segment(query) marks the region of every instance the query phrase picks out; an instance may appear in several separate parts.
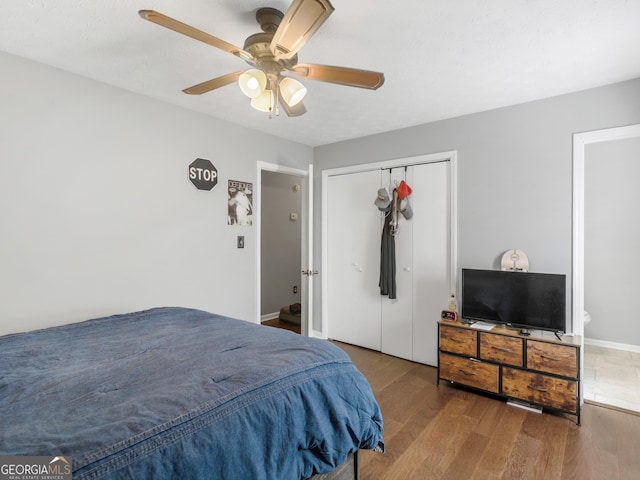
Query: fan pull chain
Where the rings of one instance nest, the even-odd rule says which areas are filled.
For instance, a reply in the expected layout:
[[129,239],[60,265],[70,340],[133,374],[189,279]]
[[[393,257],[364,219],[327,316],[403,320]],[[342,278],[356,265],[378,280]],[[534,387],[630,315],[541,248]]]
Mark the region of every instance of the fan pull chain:
[[[273,101],[273,106],[270,106],[269,111],[269,119],[271,119],[273,115],[273,111],[276,107],[277,97],[277,95],[276,95]],[[273,90],[270,91],[272,92],[271,94],[273,97]]]
[[270,84],[276,83],[275,84],[275,89],[273,85],[271,89],[273,100],[273,107],[269,109],[269,119],[273,118],[273,111],[275,110],[276,116],[279,116],[279,79],[275,82],[270,79]]

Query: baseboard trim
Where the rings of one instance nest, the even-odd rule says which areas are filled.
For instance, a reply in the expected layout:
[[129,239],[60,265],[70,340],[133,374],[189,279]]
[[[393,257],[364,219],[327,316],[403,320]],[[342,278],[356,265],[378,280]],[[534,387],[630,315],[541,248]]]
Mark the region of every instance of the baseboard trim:
[[609,404],[603,403],[593,400],[585,399],[584,402],[586,404],[592,405],[592,406],[604,408],[617,411],[631,415],[640,416],[640,412],[624,408]]
[[265,322],[266,321],[274,319],[279,318],[279,312],[272,312],[274,313],[265,314],[261,315],[261,323]]
[[597,346],[605,348],[609,348],[613,349],[640,353],[640,346],[636,345],[618,343],[594,339],[584,338],[584,344],[588,345]]

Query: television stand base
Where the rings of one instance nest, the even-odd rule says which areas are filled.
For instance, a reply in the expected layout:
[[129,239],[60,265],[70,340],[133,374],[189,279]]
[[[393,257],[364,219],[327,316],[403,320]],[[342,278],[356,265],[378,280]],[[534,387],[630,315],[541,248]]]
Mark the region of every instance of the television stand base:
[[509,400],[507,403],[508,405],[527,410],[536,413],[542,413],[543,409],[543,407],[538,405],[531,404],[526,402],[514,400]]

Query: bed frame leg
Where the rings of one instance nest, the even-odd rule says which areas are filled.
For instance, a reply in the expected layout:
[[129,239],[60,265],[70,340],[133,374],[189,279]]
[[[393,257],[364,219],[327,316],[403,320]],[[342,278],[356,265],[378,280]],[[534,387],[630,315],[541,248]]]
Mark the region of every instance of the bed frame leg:
[[354,480],[359,480],[359,455],[358,457],[359,452],[360,451],[356,450],[353,455],[354,475]]

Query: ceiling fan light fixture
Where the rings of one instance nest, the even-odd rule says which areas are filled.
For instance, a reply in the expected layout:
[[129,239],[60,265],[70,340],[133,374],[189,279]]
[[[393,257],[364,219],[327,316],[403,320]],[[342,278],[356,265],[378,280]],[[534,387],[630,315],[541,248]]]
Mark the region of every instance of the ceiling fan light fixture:
[[285,102],[291,107],[297,105],[305,97],[307,90],[305,86],[300,82],[292,78],[288,77],[284,77],[281,81],[279,85],[281,95]]
[[267,78],[264,72],[258,69],[249,69],[240,75],[238,82],[241,91],[248,97],[253,99],[259,97],[265,90],[267,83]]
[[275,104],[275,98],[271,90],[265,89],[260,95],[256,97],[251,100],[250,105],[255,109],[260,111],[269,113],[273,111]]
[[251,99],[251,105],[255,109],[277,115],[282,108],[288,117],[298,117],[307,111],[302,101],[307,89],[298,81],[283,75],[284,71],[311,80],[375,90],[384,84],[384,73],[337,66],[298,63],[298,51],[335,10],[330,0],[290,0],[291,4],[285,14],[274,8],[263,7],[257,9],[256,19],[263,30],[246,38],[242,48],[153,10],[139,10],[139,15],[146,20],[168,29],[224,51],[244,60],[254,68],[240,70],[208,80],[183,90],[185,94],[200,95],[225,86],[237,81],[242,92]]

